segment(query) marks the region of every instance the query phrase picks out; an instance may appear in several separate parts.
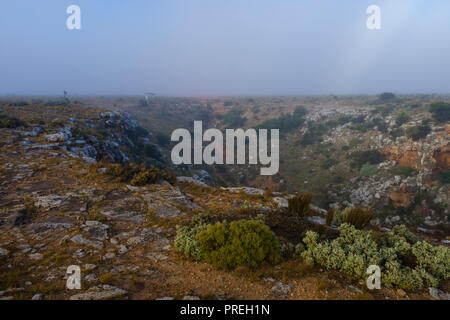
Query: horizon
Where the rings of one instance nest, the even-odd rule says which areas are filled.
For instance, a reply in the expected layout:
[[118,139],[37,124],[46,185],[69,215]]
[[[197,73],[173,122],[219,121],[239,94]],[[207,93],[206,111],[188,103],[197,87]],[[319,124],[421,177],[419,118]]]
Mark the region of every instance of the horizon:
[[[372,93],[336,94],[332,93],[326,94],[276,94],[266,95],[262,94],[258,95],[194,95],[190,96],[176,95],[156,95],[152,97],[152,99],[165,98],[181,99],[186,98],[198,99],[207,98],[215,99],[226,98],[234,98],[238,99],[249,98],[263,98],[282,97],[291,98],[314,97],[376,97],[383,93],[392,93],[399,97],[406,96],[436,96],[445,97],[450,96],[450,92],[441,92],[423,93],[419,92],[413,93],[405,93],[386,91],[387,92]],[[69,91],[68,98],[141,98],[147,96],[144,94],[98,94],[71,94]],[[19,93],[15,94],[0,94],[0,99],[5,98],[59,98],[63,97],[63,94],[22,94]]]

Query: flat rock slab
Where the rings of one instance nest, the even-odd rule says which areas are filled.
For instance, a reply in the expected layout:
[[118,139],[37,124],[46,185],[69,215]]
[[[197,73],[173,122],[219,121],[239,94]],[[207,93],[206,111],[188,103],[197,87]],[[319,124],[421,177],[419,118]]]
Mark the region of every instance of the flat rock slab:
[[88,292],[74,295],[69,298],[71,300],[106,300],[110,299],[119,298],[127,294],[127,291],[119,288],[107,285],[102,286],[92,287]]

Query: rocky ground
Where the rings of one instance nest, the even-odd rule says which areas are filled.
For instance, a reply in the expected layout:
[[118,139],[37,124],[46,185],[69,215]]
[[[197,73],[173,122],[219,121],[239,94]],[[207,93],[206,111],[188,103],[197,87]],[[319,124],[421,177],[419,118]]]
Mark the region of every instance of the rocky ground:
[[[173,240],[177,229],[198,213],[219,207],[223,209],[257,205],[261,210],[287,205],[282,193],[269,200],[262,198],[263,189],[209,188],[196,177],[178,177],[179,185],[172,185],[165,181],[142,187],[113,182],[104,175],[105,170],[97,159],[121,162],[128,158],[119,147],[125,144],[123,136],[112,134],[117,139],[100,141],[93,136],[87,141],[79,141],[70,125],[55,129],[37,126],[32,128],[0,129],[0,261],[0,299],[267,299],[425,299],[442,298],[443,293],[439,290],[412,292],[384,288],[376,292],[369,292],[363,283],[355,283],[336,274],[309,267],[296,260],[286,261],[275,267],[266,266],[256,271],[241,269],[231,272],[216,270],[207,264],[189,261],[178,255],[173,248]],[[67,269],[70,265],[81,266],[81,290],[66,289]],[[99,113],[99,122],[115,121],[114,130],[126,124],[118,113]]]
[[[174,251],[173,242],[177,230],[200,212],[215,210],[232,211],[236,209],[255,208],[262,212],[287,205],[287,194],[275,193],[267,199],[263,190],[255,188],[215,188],[205,185],[210,177],[207,171],[198,170],[195,176],[177,177],[178,183],[171,184],[165,181],[141,187],[113,181],[105,174],[107,163],[125,163],[133,157],[138,125],[126,112],[96,109],[65,108],[57,111],[44,108],[35,110],[3,107],[3,112],[33,122],[32,126],[0,129],[0,299],[286,299],[434,299],[449,298],[445,293],[435,288],[414,292],[384,288],[375,292],[365,289],[365,284],[352,281],[339,274],[308,266],[297,260],[287,260],[276,266],[264,266],[257,270],[241,268],[231,272],[217,270],[207,264],[186,260]],[[377,187],[383,195],[406,184],[423,183],[418,177],[405,181],[393,177],[393,181],[355,181],[353,193],[360,193],[365,200],[364,189]],[[70,290],[66,288],[67,268],[75,264],[81,268],[81,290]],[[443,135],[441,130],[421,144],[412,146],[414,152],[424,149],[437,150],[437,140],[448,141],[448,131]],[[392,156],[402,159],[402,147],[394,148],[399,143],[377,139],[377,149],[390,148]],[[313,206],[317,216],[308,218],[314,224],[324,224],[323,210]],[[152,145],[151,133],[138,135],[144,144]],[[449,239],[435,238],[423,228],[423,237],[430,237],[432,242],[444,242]],[[448,188],[440,191],[444,200],[448,198]],[[425,169],[428,162],[428,158],[422,162]],[[397,154],[391,150],[400,150]]]

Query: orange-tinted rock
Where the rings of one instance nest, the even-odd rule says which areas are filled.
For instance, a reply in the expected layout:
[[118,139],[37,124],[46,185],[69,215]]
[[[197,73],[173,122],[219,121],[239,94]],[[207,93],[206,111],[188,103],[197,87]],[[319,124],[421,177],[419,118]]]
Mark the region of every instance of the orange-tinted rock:
[[413,193],[411,193],[407,192],[407,188],[406,184],[401,185],[401,189],[390,193],[389,197],[393,202],[395,208],[402,207],[407,207],[410,205],[412,196],[413,196]]
[[450,146],[446,146],[442,148],[441,149],[434,152],[433,157],[435,159],[436,163],[435,162],[435,167],[440,170],[449,170],[450,168]]
[[393,146],[383,149],[382,153],[388,160],[392,160],[397,161],[399,166],[407,167],[415,169],[421,169],[424,167],[420,163],[420,159],[419,154],[417,148],[413,148],[413,150],[403,151],[397,146]]

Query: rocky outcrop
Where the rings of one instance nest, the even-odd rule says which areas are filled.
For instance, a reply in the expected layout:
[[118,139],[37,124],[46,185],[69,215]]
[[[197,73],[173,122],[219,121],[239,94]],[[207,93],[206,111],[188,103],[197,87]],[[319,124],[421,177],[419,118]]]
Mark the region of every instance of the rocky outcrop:
[[415,193],[413,192],[407,192],[407,185],[403,184],[398,191],[394,191],[389,194],[389,198],[393,201],[394,207],[398,208],[399,207],[407,207],[410,205],[412,197],[413,197]]

